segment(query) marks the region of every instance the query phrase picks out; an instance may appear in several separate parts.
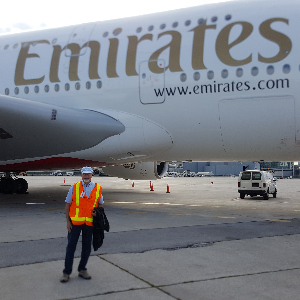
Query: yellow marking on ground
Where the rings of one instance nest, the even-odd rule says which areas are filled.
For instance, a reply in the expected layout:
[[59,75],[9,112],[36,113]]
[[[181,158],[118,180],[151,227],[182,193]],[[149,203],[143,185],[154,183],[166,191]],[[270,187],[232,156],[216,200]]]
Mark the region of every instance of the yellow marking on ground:
[[266,219],[266,221],[275,222],[292,222],[288,220],[280,220],[270,219]]

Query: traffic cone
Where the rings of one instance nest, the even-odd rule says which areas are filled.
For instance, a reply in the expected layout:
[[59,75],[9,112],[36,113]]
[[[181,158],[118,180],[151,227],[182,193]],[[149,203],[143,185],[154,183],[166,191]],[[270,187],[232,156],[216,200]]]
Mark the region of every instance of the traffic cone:
[[134,181],[132,184],[132,187],[134,187]]
[[150,186],[150,191],[154,191],[153,184]]
[[167,192],[165,193],[170,193],[168,184],[167,186]]

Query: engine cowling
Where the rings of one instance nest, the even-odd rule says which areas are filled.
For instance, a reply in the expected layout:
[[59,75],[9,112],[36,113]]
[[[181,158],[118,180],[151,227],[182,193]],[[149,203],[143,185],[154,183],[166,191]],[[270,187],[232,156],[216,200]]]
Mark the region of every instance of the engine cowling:
[[164,162],[142,162],[138,163],[133,163],[114,166],[103,167],[103,170],[106,175],[127,179],[136,180],[151,180],[160,179],[164,176],[167,171],[168,163]]

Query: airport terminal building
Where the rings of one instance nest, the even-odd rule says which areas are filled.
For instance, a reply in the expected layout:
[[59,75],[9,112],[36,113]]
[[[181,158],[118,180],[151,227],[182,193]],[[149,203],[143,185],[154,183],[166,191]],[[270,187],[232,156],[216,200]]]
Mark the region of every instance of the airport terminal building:
[[294,166],[293,162],[241,162],[182,162],[182,169],[180,172],[188,171],[197,173],[200,172],[209,172],[216,176],[223,176],[238,175],[245,167],[249,170],[257,169],[260,170],[274,170],[275,174],[274,175],[278,177],[298,177],[299,173],[298,166]]

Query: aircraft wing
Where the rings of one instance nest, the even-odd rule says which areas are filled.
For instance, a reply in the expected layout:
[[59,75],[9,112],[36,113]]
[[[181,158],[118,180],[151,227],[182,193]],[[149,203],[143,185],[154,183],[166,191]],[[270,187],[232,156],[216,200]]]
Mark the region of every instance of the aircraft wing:
[[82,150],[95,146],[108,137],[124,132],[125,128],[123,124],[117,120],[107,115],[97,112],[89,110],[66,108],[23,99],[0,95],[0,161],[49,156]]

